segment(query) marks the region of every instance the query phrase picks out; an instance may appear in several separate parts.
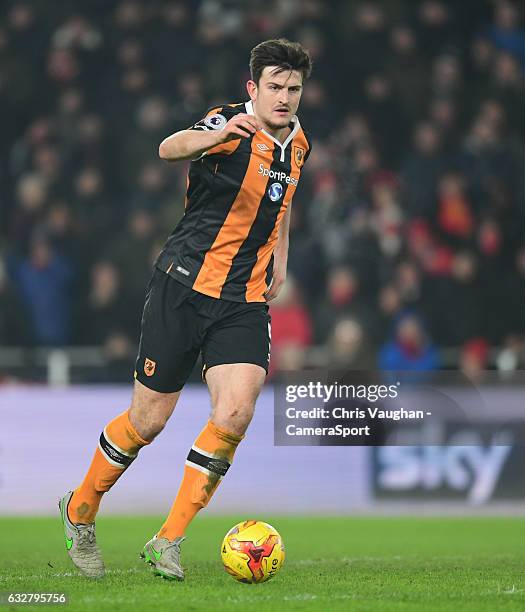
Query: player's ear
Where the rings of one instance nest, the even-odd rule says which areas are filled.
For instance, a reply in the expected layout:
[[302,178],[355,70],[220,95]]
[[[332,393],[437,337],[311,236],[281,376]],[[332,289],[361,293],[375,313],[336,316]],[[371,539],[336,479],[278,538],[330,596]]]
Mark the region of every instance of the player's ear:
[[257,84],[252,80],[248,80],[246,84],[246,88],[251,100],[254,101],[257,99]]

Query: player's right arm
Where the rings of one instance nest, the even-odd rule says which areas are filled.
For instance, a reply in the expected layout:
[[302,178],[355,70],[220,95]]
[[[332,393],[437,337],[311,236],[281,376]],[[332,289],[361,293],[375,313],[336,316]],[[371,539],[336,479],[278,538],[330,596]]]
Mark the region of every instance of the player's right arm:
[[[159,155],[162,159],[173,162],[188,159],[194,159],[206,152],[232,140],[251,137],[261,127],[255,116],[242,113],[239,113],[230,118],[222,129],[210,129],[203,125],[201,129],[190,129],[177,132],[166,138],[159,146]],[[197,128],[201,127],[196,123]]]

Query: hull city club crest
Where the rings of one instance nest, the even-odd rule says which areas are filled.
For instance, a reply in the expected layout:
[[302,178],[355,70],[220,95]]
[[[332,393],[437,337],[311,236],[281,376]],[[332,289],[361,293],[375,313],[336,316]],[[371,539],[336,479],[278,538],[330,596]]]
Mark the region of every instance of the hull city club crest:
[[304,162],[305,151],[306,150],[302,148],[297,146],[293,146],[293,151],[294,155],[293,155],[295,163],[298,168],[301,168]]
[[155,371],[156,366],[156,362],[148,358],[145,359],[144,368],[144,372],[148,377],[153,375]]

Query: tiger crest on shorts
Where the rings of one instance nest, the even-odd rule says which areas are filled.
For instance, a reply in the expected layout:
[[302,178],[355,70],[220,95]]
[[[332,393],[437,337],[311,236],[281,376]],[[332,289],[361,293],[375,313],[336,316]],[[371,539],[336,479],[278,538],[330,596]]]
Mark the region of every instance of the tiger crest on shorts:
[[148,377],[153,375],[155,371],[156,366],[156,362],[148,358],[145,359],[144,368],[144,372]]

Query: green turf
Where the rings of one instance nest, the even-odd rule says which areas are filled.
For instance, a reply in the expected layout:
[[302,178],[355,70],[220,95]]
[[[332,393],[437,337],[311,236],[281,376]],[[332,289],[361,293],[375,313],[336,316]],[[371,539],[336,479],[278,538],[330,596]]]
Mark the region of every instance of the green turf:
[[248,517],[198,517],[189,530],[188,539],[183,545],[183,564],[188,569],[185,583],[173,583],[153,576],[149,567],[138,559],[138,553],[160,524],[156,517],[100,517],[97,526],[98,541],[103,551],[108,572],[102,581],[87,581],[74,571],[67,557],[58,514],[56,518],[0,518],[0,536],[2,555],[0,563],[0,591],[66,592],[71,598],[66,610],[149,610],[153,612],[167,610],[228,610],[244,608],[260,610],[350,610],[354,611],[397,610],[445,610],[464,611],[525,610],[525,518],[454,518],[446,519],[380,518],[296,518],[262,517],[280,530],[286,545],[287,557],[283,570],[270,582],[258,585],[238,584],[222,570],[219,553],[222,536],[233,524]]

